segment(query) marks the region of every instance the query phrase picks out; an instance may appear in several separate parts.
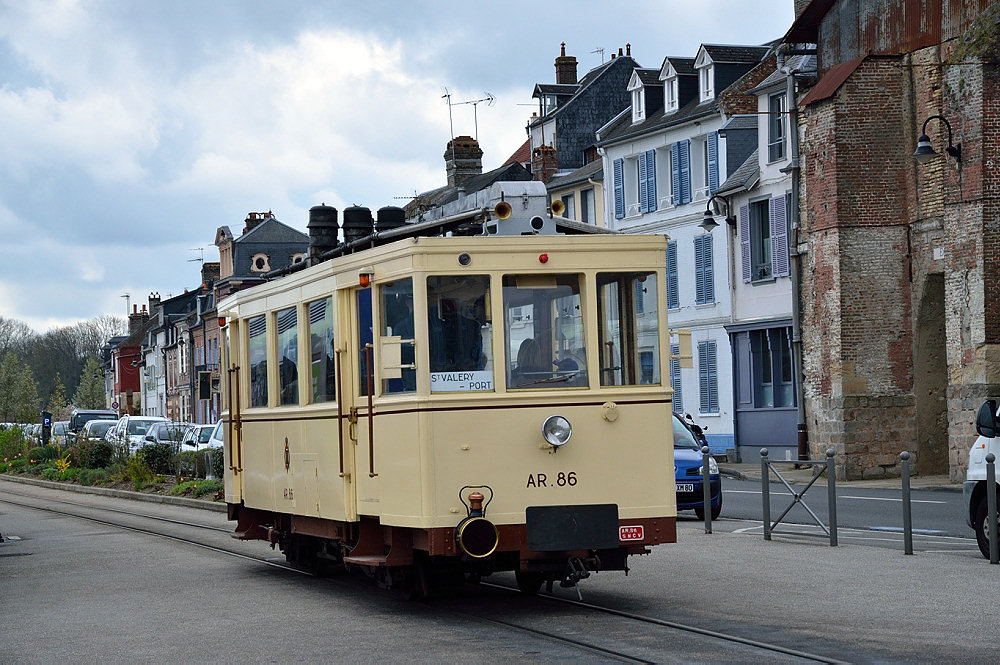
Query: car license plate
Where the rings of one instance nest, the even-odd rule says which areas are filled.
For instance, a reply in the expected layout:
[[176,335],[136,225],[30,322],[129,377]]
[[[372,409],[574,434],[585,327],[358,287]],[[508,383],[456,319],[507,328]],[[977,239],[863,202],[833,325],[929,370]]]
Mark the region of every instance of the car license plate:
[[676,492],[681,493],[690,493],[695,491],[695,487],[693,483],[677,483],[676,486]]

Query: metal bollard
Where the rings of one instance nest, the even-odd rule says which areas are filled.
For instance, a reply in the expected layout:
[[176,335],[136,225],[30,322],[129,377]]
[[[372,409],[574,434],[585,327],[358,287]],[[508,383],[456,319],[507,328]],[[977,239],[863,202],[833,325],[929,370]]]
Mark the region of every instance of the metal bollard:
[[996,487],[995,455],[989,452],[986,456],[986,478],[987,484],[986,488],[987,500],[987,520],[989,525],[990,557],[990,564],[996,564],[1000,563],[1000,543],[998,543],[997,506]]
[[830,546],[838,546],[837,529],[836,498],[834,454],[834,449],[828,449],[826,452],[827,460],[829,520]]
[[764,536],[765,540],[771,540],[770,517],[769,480],[769,470],[768,451],[765,447],[760,450],[761,460],[762,503],[762,511]]
[[703,510],[705,526],[705,534],[712,534],[711,497],[710,472],[710,466],[709,462],[710,458],[709,446],[702,446],[701,451],[703,455],[702,473],[703,495]]
[[910,455],[907,450],[900,453],[901,465],[903,514],[904,552],[907,555],[913,555],[912,525],[910,493],[910,474],[909,463]]
[[215,479],[213,472],[211,458],[211,454],[208,450],[204,453],[205,469],[205,476],[206,480],[211,480]]

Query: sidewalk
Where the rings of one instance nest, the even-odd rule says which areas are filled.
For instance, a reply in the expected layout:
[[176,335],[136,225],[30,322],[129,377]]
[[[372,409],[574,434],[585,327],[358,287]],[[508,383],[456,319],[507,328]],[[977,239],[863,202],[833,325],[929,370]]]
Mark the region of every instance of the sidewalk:
[[[826,485],[825,466],[819,465],[812,465],[795,468],[795,463],[783,460],[772,460],[769,476],[771,484],[781,482],[775,475],[775,470],[789,483],[795,485],[806,485],[813,477],[814,473],[822,472],[825,476],[816,481],[816,485]],[[730,478],[760,482],[762,473],[760,462],[752,463],[737,463],[721,462],[719,466],[721,475]],[[910,485],[912,489],[929,489],[962,492],[962,482],[952,482],[947,475],[932,475],[924,476],[910,475]],[[901,478],[891,478],[864,480],[837,480],[836,485],[862,488],[901,489]]]

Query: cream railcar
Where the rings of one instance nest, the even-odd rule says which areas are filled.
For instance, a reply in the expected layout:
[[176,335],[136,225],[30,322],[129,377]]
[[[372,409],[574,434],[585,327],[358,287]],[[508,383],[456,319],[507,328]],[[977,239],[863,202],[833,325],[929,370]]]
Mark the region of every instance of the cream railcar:
[[[627,556],[676,539],[676,513],[665,307],[665,238],[648,235],[584,234],[581,226],[553,219],[535,182],[495,185],[494,205],[440,220],[375,232],[367,209],[344,210],[345,243],[311,249],[311,263],[221,301],[218,307],[226,341],[226,497],[230,519],[238,520],[235,537],[266,540],[281,547],[290,562],[308,569],[331,563],[364,566],[388,586],[403,585],[426,591],[430,579],[514,570],[522,590],[534,593],[545,580],[571,586],[594,570],[627,570]],[[336,210],[318,206],[311,211],[310,232],[318,237],[336,238]]]

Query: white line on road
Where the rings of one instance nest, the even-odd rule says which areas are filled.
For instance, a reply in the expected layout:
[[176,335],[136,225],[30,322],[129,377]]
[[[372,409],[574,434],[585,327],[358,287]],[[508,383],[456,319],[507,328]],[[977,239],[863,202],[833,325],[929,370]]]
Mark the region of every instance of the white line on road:
[[[848,495],[837,495],[838,499],[870,500],[873,501],[883,501],[902,502],[901,498],[868,497]],[[945,505],[948,503],[943,501],[927,500],[911,499],[911,503],[936,504]],[[741,490],[733,490],[725,489],[724,493],[740,493],[761,495],[761,491]],[[772,491],[768,494],[783,496],[792,496],[792,494],[786,491]]]

